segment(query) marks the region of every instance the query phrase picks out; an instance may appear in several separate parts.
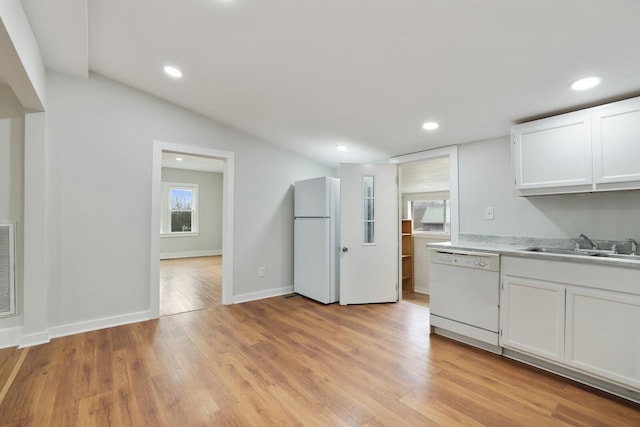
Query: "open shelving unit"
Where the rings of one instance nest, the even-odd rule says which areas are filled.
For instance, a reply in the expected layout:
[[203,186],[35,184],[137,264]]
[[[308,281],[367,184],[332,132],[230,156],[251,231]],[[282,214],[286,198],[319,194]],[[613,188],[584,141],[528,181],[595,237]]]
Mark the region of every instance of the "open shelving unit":
[[401,254],[402,262],[402,293],[410,292],[414,292],[413,251],[412,220],[404,219],[401,222],[401,246],[402,250]]

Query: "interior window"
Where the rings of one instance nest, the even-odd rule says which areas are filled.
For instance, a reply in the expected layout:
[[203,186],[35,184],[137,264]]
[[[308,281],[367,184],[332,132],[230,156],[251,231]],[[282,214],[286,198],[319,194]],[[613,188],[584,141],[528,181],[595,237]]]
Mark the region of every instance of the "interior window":
[[409,201],[409,211],[413,220],[413,224],[414,232],[436,232],[449,233],[450,227],[450,201],[446,199],[444,200],[419,200]]

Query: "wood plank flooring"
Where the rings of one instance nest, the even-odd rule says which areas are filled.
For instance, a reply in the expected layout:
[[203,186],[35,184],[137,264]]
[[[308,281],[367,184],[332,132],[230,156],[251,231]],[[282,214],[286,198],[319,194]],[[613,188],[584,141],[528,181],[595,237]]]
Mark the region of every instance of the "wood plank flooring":
[[24,360],[28,352],[28,348],[20,349],[16,347],[8,348],[0,349],[0,404],[1,404],[21,367]]
[[161,316],[171,315],[179,313],[213,307],[221,305],[222,297],[222,256],[208,256],[202,257],[160,260],[160,312]]
[[426,307],[429,307],[430,301],[430,295],[416,292],[407,292],[403,293],[402,297],[405,301],[416,304]]
[[355,306],[323,305],[299,296],[290,296],[188,312],[149,321],[55,339],[50,343],[31,348],[17,377],[0,408],[0,426],[333,426],[640,426],[639,406],[489,353],[477,350],[441,337],[428,335],[428,309],[408,302]]

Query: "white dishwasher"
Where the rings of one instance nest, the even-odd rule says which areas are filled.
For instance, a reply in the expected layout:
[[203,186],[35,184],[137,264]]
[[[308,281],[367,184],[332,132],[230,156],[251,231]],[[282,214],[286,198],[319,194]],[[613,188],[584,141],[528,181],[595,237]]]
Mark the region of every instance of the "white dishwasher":
[[446,336],[501,355],[502,351],[498,344],[499,318],[499,301],[500,285],[499,281],[500,257],[496,254],[447,249],[431,249],[430,292],[430,322],[433,333]]

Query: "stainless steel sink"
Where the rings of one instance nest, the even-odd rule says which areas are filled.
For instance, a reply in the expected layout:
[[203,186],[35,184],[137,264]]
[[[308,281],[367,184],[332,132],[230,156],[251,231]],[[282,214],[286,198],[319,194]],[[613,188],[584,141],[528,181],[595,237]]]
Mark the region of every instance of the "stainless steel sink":
[[522,251],[533,252],[545,253],[554,254],[571,255],[588,256],[594,256],[599,252],[592,250],[583,250],[555,248],[537,246],[527,247]]
[[532,246],[524,249],[522,251],[531,252],[566,255],[580,256],[601,257],[622,259],[635,260],[640,260],[640,255],[622,254],[615,253],[610,250],[572,249],[567,249],[538,246]]
[[610,254],[597,254],[594,256],[600,256],[610,258],[624,259],[631,260],[640,260],[640,255],[622,254],[612,253],[608,253]]

